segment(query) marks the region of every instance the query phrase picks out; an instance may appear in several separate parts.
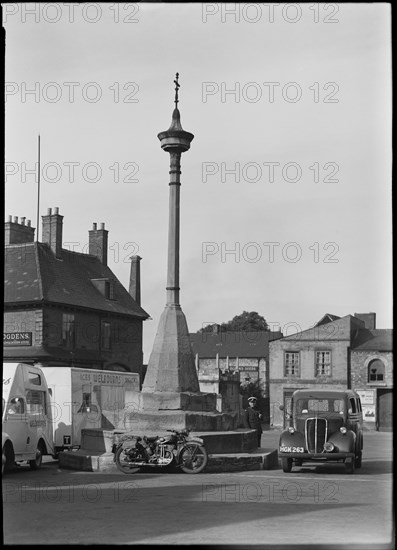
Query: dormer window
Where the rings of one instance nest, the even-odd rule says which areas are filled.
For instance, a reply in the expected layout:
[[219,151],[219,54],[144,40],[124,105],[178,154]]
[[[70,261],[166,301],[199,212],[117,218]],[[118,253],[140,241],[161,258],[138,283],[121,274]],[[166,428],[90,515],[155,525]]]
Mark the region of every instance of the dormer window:
[[112,279],[104,278],[102,279],[91,279],[92,282],[97,289],[106,299],[113,300],[114,298],[114,282]]
[[112,282],[108,281],[105,281],[105,297],[108,299],[113,299],[113,286]]

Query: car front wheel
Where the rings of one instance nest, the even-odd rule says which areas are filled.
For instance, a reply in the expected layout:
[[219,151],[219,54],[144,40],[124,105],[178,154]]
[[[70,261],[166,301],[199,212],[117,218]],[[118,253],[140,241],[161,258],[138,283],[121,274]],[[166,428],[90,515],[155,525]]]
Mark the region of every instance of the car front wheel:
[[355,470],[355,460],[353,459],[349,459],[349,460],[345,462],[346,472],[348,474],[353,474]]
[[286,473],[287,473],[291,472],[292,466],[292,459],[290,458],[282,457],[281,459],[281,463],[283,471]]

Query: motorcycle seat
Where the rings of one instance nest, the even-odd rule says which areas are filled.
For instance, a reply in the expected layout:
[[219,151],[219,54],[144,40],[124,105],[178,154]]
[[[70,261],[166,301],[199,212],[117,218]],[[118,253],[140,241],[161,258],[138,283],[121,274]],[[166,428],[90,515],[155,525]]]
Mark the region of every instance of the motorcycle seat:
[[146,441],[150,443],[151,443],[155,442],[158,438],[158,436],[146,436]]

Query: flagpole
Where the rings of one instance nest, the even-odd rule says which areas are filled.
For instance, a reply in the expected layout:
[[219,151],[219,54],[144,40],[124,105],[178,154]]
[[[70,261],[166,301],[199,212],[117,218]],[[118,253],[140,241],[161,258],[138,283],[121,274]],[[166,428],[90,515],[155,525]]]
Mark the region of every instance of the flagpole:
[[38,184],[37,205],[37,213],[36,232],[36,241],[39,242],[39,219],[40,199],[40,133],[38,136]]

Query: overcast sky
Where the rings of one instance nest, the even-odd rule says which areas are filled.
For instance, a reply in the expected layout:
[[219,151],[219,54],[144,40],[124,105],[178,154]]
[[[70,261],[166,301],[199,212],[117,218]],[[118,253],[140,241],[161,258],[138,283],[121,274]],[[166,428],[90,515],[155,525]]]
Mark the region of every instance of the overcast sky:
[[326,313],[342,316],[359,312],[376,311],[378,328],[392,328],[391,217],[391,101],[390,6],[386,4],[238,4],[233,14],[231,4],[59,4],[10,4],[3,6],[6,32],[6,215],[28,217],[36,228],[36,184],[33,172],[37,158],[37,134],[41,133],[41,215],[56,205],[64,217],[63,235],[64,247],[84,252],[93,222],[104,223],[109,232],[109,267],[128,289],[130,255],[141,255],[142,306],[153,318],[144,323],[144,359],[147,363],[160,316],[166,300],[169,156],[161,150],[157,134],[170,126],[173,104],[175,72],[180,71],[180,109],[183,128],[195,135],[190,151],[182,155],[181,220],[181,304],[192,333],[207,323],[227,321],[244,310],[260,312],[273,329],[281,328],[287,334],[310,327]]

